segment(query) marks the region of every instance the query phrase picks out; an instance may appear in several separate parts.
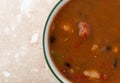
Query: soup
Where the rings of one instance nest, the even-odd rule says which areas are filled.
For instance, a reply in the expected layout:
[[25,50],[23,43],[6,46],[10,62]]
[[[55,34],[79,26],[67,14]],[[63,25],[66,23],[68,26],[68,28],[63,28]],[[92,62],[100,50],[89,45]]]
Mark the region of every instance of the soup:
[[55,65],[59,71],[63,76],[69,80],[74,83],[120,83],[120,50],[119,52],[120,46],[120,10],[119,12],[120,4],[120,0],[71,0],[63,7],[62,7],[55,17],[53,21],[49,30],[49,48],[51,57]]

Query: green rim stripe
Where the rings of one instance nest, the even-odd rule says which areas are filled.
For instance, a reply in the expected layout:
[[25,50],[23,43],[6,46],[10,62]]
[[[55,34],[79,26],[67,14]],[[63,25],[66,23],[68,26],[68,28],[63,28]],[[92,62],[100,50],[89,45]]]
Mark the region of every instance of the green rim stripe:
[[47,25],[52,14],[56,8],[63,0],[60,0],[55,6],[50,13],[46,21],[43,33],[43,43],[42,41],[43,45],[43,50],[45,59],[50,70],[57,79],[62,83],[64,83],[56,74],[51,67],[49,63],[46,55],[45,46],[45,30],[46,32]]

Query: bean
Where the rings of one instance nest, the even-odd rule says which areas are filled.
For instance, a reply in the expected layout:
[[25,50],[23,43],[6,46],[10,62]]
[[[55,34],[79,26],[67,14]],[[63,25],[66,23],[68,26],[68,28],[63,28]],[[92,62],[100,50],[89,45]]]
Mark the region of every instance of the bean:
[[114,68],[117,68],[118,64],[118,60],[117,56],[114,60],[114,65],[113,63]]
[[110,46],[106,46],[106,51],[111,51],[112,49],[112,47]]
[[111,51],[112,49],[112,47],[108,45],[108,46],[103,47],[103,49],[101,50],[106,51]]
[[50,43],[54,43],[56,40],[55,36],[50,36]]
[[69,68],[71,68],[71,64],[67,62],[65,62],[65,66]]

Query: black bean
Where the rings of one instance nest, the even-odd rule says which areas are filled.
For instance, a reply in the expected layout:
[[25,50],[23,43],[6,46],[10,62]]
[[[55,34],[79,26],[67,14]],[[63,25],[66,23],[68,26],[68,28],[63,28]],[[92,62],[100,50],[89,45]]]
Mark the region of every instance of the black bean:
[[53,36],[50,36],[50,43],[54,43],[56,40],[55,36],[51,35]]
[[67,62],[65,62],[65,66],[69,68],[71,68],[71,64]]
[[114,60],[114,64],[113,65],[115,69],[118,65],[118,58],[115,58]]
[[109,51],[113,50],[112,49],[112,47],[110,46],[106,46],[106,50]]
[[111,51],[112,49],[112,47],[110,46],[105,46],[104,48],[103,46],[103,51]]

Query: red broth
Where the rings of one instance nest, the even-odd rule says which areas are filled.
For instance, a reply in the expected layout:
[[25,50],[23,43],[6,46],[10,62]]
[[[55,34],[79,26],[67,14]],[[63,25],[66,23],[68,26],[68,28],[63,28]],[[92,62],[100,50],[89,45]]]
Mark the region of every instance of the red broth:
[[63,7],[62,7],[55,17],[51,25],[49,32],[49,48],[51,57],[55,65],[59,71],[63,76],[69,80],[74,83],[120,83],[120,10],[120,0],[71,0]]

